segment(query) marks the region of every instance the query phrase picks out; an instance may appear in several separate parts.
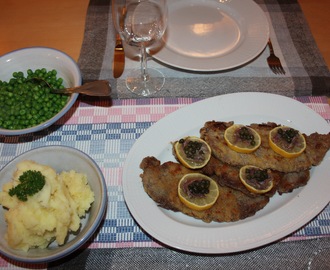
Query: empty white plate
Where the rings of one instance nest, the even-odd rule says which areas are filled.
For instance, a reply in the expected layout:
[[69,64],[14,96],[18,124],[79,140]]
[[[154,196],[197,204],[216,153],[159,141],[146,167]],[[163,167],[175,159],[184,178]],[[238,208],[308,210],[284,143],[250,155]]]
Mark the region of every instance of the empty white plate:
[[219,0],[168,0],[168,25],[167,30],[162,40],[151,49],[150,52],[154,58],[169,65],[183,69],[198,71],[218,71],[233,68],[245,64],[259,55],[266,46],[269,35],[269,27],[267,18],[261,8],[253,0],[231,0],[227,1]]

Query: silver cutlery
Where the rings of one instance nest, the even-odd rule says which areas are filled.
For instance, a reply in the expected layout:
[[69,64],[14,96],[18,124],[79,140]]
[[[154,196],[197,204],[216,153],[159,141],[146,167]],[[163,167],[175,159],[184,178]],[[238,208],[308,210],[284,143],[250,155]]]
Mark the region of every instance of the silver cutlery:
[[270,54],[270,55],[267,59],[268,64],[270,68],[273,72],[273,73],[278,74],[285,74],[285,71],[280,61],[280,60],[274,53],[273,47],[270,39],[269,38],[268,43]]
[[117,34],[116,39],[116,43],[114,52],[113,67],[113,74],[114,78],[117,78],[121,76],[124,70],[125,64],[125,54],[122,41],[119,35],[120,34]]

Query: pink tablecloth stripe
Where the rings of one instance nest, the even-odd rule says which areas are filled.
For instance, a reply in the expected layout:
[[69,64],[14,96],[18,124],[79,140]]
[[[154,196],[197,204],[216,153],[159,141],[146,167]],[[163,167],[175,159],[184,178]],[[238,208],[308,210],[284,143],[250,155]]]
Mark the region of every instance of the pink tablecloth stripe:
[[[77,102],[68,115],[57,122],[60,124],[75,124],[98,123],[107,123],[150,122],[155,122],[169,114],[185,106],[198,101],[200,99],[192,98],[158,98],[156,99],[148,99],[142,100],[136,99],[116,100],[112,103],[109,101],[98,101],[91,103]],[[330,107],[328,103],[327,97],[321,96],[315,96],[313,97],[295,97],[295,99],[303,103],[321,115],[325,120],[330,121]]]

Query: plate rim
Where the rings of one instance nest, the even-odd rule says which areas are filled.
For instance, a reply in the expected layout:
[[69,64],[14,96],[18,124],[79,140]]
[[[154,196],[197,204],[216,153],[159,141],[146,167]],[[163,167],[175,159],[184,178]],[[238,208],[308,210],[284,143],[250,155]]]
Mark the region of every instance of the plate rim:
[[[144,216],[142,219],[136,208],[136,203],[139,203],[139,197],[133,198],[137,192],[141,192],[143,199],[154,207],[159,210],[155,202],[144,192],[141,180],[138,175],[135,180],[139,180],[132,184],[128,179],[132,179],[132,163],[137,163],[136,153],[139,149],[141,142],[157,129],[165,122],[174,119],[178,115],[202,105],[223,100],[242,98],[242,99],[260,97],[266,97],[274,103],[274,99],[286,100],[289,103],[304,109],[307,113],[312,115],[317,118],[319,122],[323,123],[323,127],[320,130],[324,129],[330,132],[330,127],[326,121],[318,114],[310,108],[298,101],[290,98],[274,94],[252,92],[221,95],[205,99],[183,107],[161,119],[143,133],[139,139],[135,142],[128,155],[124,165],[122,182],[125,201],[128,208],[132,216],[139,226],[150,236],[164,244],[180,250],[196,253],[215,254],[223,254],[243,251],[262,246],[278,240],[288,235],[306,224],[326,207],[328,201],[319,196],[318,201],[313,202],[313,206],[309,206],[307,213],[306,206],[302,207],[303,203],[297,203],[309,196],[308,195],[309,185],[294,191],[285,204],[278,209],[273,210],[271,215],[267,214],[259,216],[260,211],[254,216],[241,221],[223,224],[228,226],[208,228],[209,232],[217,232],[220,230],[227,233],[232,233],[232,229],[242,237],[241,241],[227,242],[221,239],[212,246],[203,246],[192,244],[187,244],[184,239],[177,240],[178,236],[174,236],[175,240],[167,238],[168,234],[164,228],[160,228],[159,225],[150,227],[150,218],[146,221]],[[269,235],[269,231],[260,232],[261,237],[254,239],[249,238],[244,238],[244,232],[239,230],[242,226],[250,228],[256,218],[264,222],[270,222],[274,225],[278,225],[279,230],[273,230],[273,235]],[[300,205],[298,210],[302,213],[292,221],[285,223],[279,214],[290,205],[298,206]],[[188,226],[191,233],[196,233],[201,232],[199,227],[179,224],[170,221],[166,225],[166,230],[186,228]],[[322,194],[326,194],[330,191],[330,187],[326,187],[321,190]],[[315,177],[322,171],[313,169],[313,175],[316,171]],[[325,158],[330,163],[330,156],[329,152]],[[165,214],[158,213],[156,219]],[[193,239],[192,242],[197,242],[201,239]],[[278,220],[272,220],[276,216]],[[167,216],[165,220],[170,219]],[[323,162],[318,166],[322,166]],[[140,168],[136,168],[141,172]],[[293,210],[289,207],[289,211]]]

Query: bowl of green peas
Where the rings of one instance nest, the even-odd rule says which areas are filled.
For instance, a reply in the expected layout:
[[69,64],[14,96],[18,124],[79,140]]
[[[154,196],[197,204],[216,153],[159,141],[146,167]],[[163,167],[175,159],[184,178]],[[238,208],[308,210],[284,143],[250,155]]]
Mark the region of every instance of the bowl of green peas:
[[75,102],[78,96],[77,92],[70,95],[52,93],[50,87],[56,89],[81,85],[82,79],[80,70],[76,62],[69,56],[63,52],[52,48],[42,47],[30,47],[10,52],[0,57],[0,135],[20,135],[37,132],[47,128],[56,122],[68,112]]

